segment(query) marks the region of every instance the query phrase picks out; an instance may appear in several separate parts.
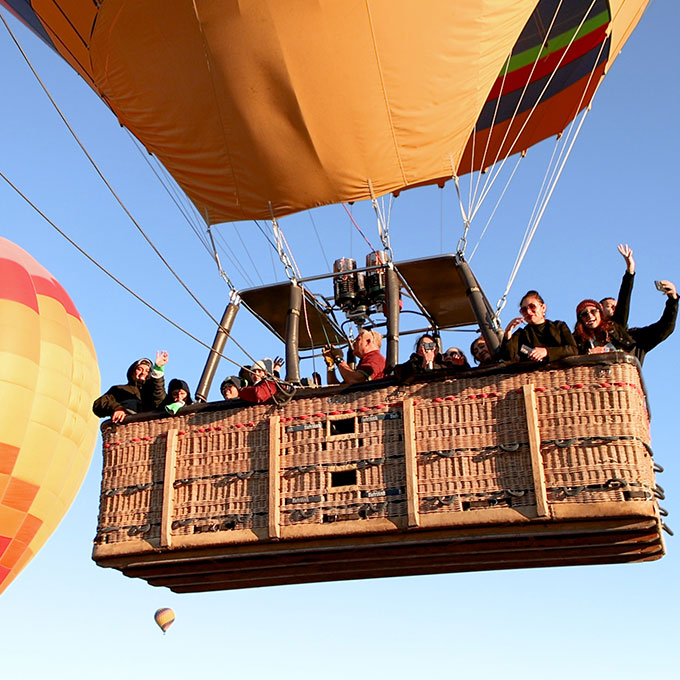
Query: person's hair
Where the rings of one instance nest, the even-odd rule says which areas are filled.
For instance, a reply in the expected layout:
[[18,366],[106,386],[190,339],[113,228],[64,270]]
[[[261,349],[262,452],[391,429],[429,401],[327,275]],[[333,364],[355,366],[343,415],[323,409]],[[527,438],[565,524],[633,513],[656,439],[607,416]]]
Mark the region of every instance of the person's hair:
[[475,350],[475,346],[481,341],[485,343],[486,345],[486,341],[483,336],[479,336],[481,337],[478,337],[474,340],[473,341],[470,346],[470,351],[474,359],[475,358],[476,360]]
[[521,307],[524,300],[530,297],[536,298],[541,304],[545,304],[544,300],[538,292],[539,291],[533,290],[529,290],[521,299],[519,305]]
[[[429,333],[425,333],[417,339],[417,340],[414,347],[415,351],[417,351],[421,343],[422,342],[427,338],[431,340],[436,346],[437,342],[433,335]],[[437,351],[438,351],[438,347],[437,346]]]
[[367,333],[371,334],[373,343],[380,347],[383,339],[383,336],[377,331],[370,329],[366,328],[362,328],[359,333],[357,337],[360,337],[362,334]]
[[602,306],[606,300],[613,300],[615,303],[617,299],[610,296],[602,298],[599,302]]
[[[601,303],[597,304],[594,300],[583,300],[577,307],[577,319],[573,335],[577,341],[582,343],[592,339],[601,344],[606,344],[610,339],[610,333],[614,326],[614,321],[605,319],[601,305]],[[598,310],[600,314],[600,323],[596,328],[592,329],[587,328],[583,323],[579,314],[579,309],[586,306],[595,306]]]

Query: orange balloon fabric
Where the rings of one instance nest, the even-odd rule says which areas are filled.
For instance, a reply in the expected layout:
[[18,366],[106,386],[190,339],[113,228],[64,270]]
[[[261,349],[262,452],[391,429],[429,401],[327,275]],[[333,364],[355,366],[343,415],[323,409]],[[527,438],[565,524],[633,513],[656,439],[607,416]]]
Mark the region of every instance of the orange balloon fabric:
[[321,205],[358,200],[446,179],[493,163],[500,155],[514,153],[559,132],[589,103],[604,74],[644,11],[649,0],[269,0],[111,0],[102,3],[65,0],[0,0],[16,12],[81,74],[118,117],[167,168],[209,223],[280,216]]
[[61,520],[79,489],[90,463],[98,429],[98,420],[92,413],[90,405],[99,392],[100,380],[96,354],[89,334],[72,301],[57,281],[25,251],[0,237],[0,405],[0,572],[0,594],[42,546]]

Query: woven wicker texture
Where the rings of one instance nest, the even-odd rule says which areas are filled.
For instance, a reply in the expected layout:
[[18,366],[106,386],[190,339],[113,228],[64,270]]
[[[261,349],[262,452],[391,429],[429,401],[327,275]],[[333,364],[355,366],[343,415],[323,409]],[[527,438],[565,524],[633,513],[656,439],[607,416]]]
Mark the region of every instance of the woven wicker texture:
[[[111,544],[144,539],[155,546],[161,538],[162,512],[170,513],[170,538],[211,532],[216,546],[228,533],[232,543],[239,529],[271,530],[270,499],[278,499],[277,519],[282,527],[369,522],[387,518],[402,526],[407,514],[407,456],[413,456],[416,496],[411,505],[421,514],[481,513],[493,507],[526,510],[537,505],[536,479],[532,465],[527,408],[522,386],[533,385],[545,487],[541,492],[550,506],[653,499],[655,484],[645,400],[637,368],[627,362],[469,377],[337,394],[318,393],[278,408],[270,405],[194,413],[104,428],[104,467],[97,544]],[[165,464],[170,430],[177,430],[173,477],[165,479]],[[277,441],[279,469],[272,479],[268,471],[271,435]],[[406,442],[405,399],[413,419],[413,442]]]

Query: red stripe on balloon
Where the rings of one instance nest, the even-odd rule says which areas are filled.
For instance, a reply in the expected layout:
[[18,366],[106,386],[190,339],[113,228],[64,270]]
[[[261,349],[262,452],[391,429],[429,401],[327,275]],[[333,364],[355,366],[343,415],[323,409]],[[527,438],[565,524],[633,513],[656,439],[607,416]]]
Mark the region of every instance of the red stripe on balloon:
[[20,264],[4,258],[0,258],[0,299],[8,300],[21,303],[39,313],[35,287],[29,274]]
[[33,277],[33,281],[35,288],[37,294],[53,298],[63,306],[66,312],[75,318],[81,321],[81,318],[74,304],[69,296],[60,284],[55,279],[48,279],[41,277]]

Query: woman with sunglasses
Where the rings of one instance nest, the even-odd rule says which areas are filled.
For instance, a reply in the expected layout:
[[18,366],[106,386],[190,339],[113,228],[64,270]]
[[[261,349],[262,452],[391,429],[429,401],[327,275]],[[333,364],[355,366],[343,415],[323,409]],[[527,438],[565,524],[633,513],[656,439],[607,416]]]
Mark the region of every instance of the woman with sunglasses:
[[[501,349],[501,357],[507,360],[516,361],[549,362],[565,358],[578,353],[575,339],[564,321],[552,321],[545,319],[546,306],[540,294],[534,290],[526,292],[521,301],[520,306],[521,316],[514,319],[506,327],[503,343]],[[523,323],[527,324],[512,334],[516,328]]]
[[468,361],[461,349],[456,347],[452,347],[447,349],[442,356],[442,360],[446,368],[457,368],[460,370],[466,370],[470,368]]
[[580,354],[594,354],[618,350],[633,352],[635,348],[635,342],[622,325],[612,319],[606,319],[603,307],[598,301],[587,299],[579,303],[576,309],[577,318],[574,335]]
[[404,380],[411,377],[416,374],[423,373],[444,368],[445,366],[437,342],[433,336],[428,334],[424,334],[417,340],[414,353],[412,353],[408,361],[394,367],[394,375],[400,380]]

